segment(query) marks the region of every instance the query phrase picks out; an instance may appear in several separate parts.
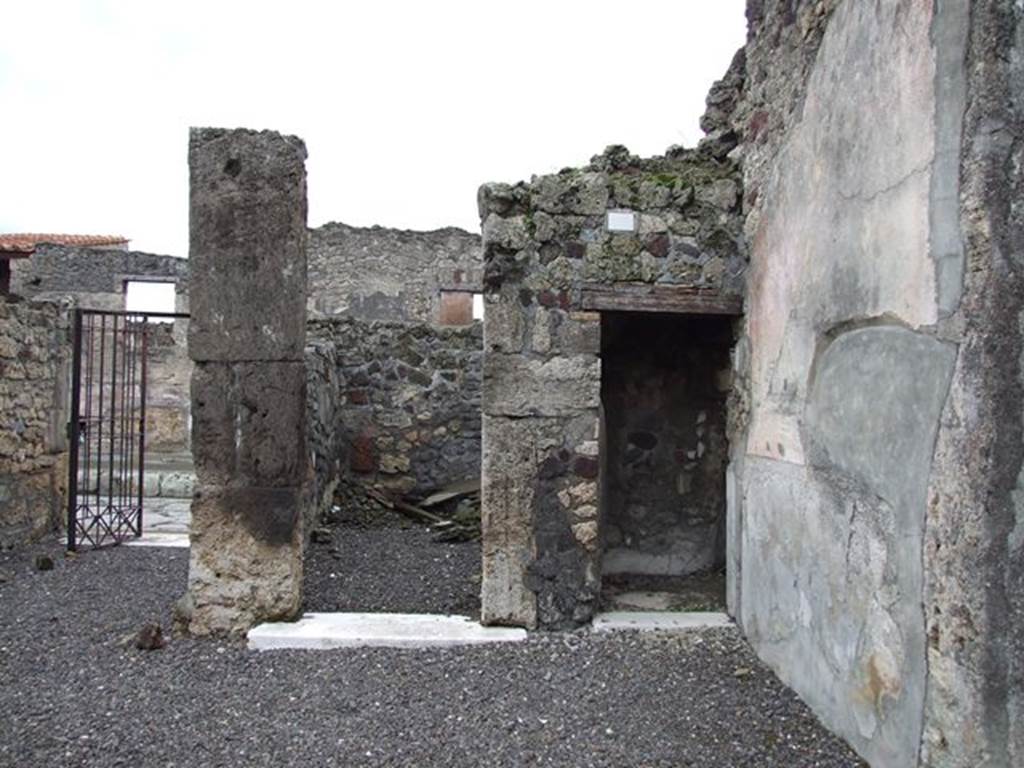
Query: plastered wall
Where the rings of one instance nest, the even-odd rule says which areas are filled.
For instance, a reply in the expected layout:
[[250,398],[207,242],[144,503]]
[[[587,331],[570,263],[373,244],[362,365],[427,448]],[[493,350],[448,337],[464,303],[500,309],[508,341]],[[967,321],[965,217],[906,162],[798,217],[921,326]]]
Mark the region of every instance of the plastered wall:
[[746,92],[732,118],[741,143],[751,264],[745,331],[738,348],[737,370],[747,408],[742,439],[734,446],[729,479],[729,608],[757,652],[841,735],[876,766],[1014,764],[1021,754],[1015,719],[1013,647],[1011,579],[1020,579],[1020,549],[1009,534],[1015,469],[1020,467],[1019,313],[1021,294],[1016,262],[1021,228],[1007,204],[1019,182],[1020,119],[1011,84],[1020,84],[1019,5],[1011,2],[766,2],[749,2],[750,36],[746,52]]

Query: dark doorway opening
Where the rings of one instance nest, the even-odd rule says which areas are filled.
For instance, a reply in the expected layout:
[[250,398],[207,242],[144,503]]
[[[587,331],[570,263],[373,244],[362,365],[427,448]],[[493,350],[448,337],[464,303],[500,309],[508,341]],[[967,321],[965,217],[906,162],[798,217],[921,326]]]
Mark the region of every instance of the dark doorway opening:
[[725,610],[725,543],[727,442],[726,407],[731,378],[732,317],[721,316],[647,313],[602,313],[602,393],[603,421],[601,516],[603,602],[606,608],[633,610]]

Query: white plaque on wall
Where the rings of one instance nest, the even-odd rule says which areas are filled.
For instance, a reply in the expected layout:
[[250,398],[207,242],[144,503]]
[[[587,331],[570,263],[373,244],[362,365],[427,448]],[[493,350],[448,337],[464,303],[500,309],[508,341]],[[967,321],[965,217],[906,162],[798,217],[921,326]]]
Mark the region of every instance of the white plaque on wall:
[[633,232],[636,228],[636,217],[634,212],[629,210],[615,210],[607,212],[607,230],[611,232]]

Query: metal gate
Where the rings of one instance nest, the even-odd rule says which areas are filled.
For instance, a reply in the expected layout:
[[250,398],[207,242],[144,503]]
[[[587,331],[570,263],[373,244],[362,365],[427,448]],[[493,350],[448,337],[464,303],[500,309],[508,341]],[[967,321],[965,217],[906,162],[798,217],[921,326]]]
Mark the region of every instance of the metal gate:
[[149,319],[188,316],[162,313],[135,313],[76,309],[73,318],[71,405],[69,459],[67,546],[72,552],[81,546],[100,547],[142,535],[146,404],[146,356]]

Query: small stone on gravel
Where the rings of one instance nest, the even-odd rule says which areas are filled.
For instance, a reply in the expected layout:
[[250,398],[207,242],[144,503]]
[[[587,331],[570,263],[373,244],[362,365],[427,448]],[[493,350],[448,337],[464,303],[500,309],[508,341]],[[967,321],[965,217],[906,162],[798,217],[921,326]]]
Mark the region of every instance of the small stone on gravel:
[[135,647],[140,650],[152,651],[164,648],[166,643],[160,623],[146,623],[139,631],[135,637]]

